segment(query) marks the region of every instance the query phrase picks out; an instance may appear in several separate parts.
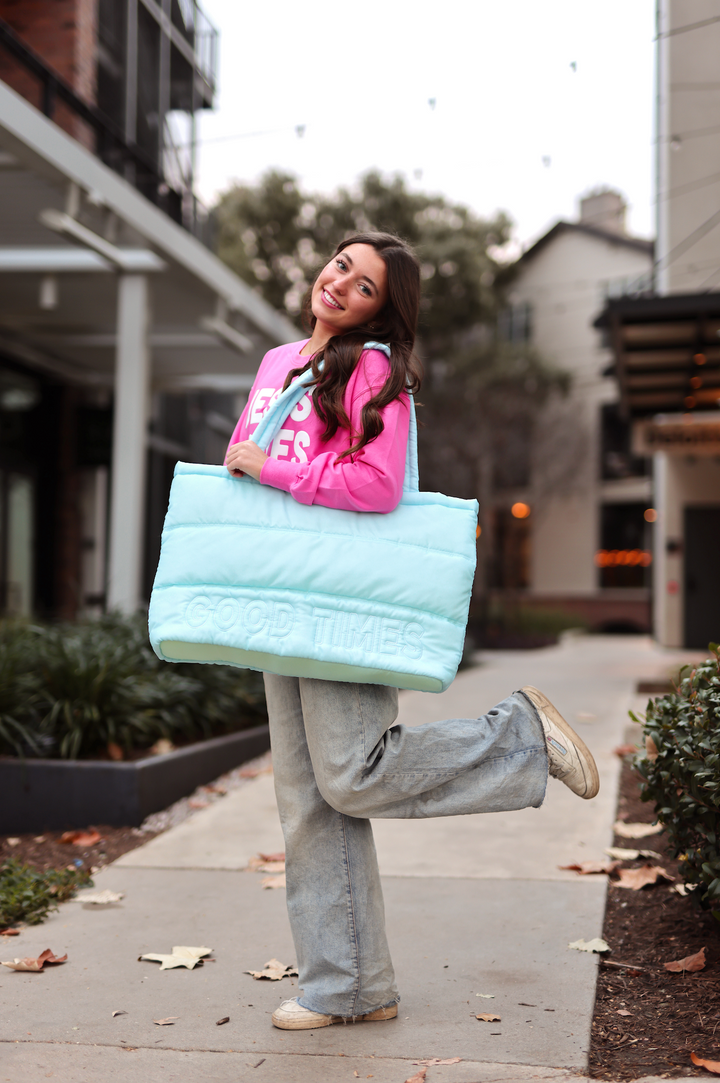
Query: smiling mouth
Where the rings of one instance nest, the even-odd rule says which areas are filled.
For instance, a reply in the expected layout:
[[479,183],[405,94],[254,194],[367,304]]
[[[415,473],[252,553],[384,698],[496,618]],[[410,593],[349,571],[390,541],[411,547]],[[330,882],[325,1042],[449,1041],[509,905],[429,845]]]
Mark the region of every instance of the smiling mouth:
[[333,308],[340,310],[343,308],[324,287],[321,293],[322,298],[326,304]]

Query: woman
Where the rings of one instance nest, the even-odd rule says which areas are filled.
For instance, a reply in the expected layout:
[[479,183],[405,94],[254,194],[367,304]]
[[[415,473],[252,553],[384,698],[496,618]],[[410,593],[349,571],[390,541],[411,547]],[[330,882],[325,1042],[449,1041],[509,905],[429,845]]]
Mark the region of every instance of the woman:
[[[339,1022],[387,1020],[396,1016],[399,997],[385,935],[383,899],[369,817],[425,817],[501,811],[541,805],[549,772],[587,800],[598,792],[597,768],[589,751],[549,701],[534,688],[523,688],[477,719],[452,719],[410,728],[397,724],[397,689],[265,674],[276,792],[286,845],[287,903],[297,955],[301,996],[284,1002],[271,1017],[280,1029],[313,1029]],[[409,247],[394,235],[364,232],[346,239],[317,277],[309,297],[310,340],[270,350],[263,361],[225,458],[228,470],[289,492],[300,503],[384,514],[396,508],[402,493],[409,420],[409,395],[420,387],[419,367],[413,352],[420,293],[419,263]],[[315,379],[274,440],[269,457],[249,438],[271,400],[310,366]],[[328,560],[342,559],[328,545]]]

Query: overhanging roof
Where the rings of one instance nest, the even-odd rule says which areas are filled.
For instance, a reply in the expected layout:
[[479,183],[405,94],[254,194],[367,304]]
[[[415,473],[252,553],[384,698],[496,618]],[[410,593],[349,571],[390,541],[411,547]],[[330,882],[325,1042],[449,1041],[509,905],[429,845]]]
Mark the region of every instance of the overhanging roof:
[[638,417],[658,413],[711,408],[720,404],[720,292],[706,292],[701,294],[680,294],[664,296],[628,297],[609,300],[594,325],[604,331],[614,354],[614,373],[619,382],[623,409],[627,416]]
[[[157,386],[183,385],[214,376],[237,377],[238,387],[248,383],[266,349],[300,337],[298,331],[196,239],[85,148],[0,81],[0,347],[8,353],[81,382],[110,384],[114,375],[117,269],[68,237],[49,228],[41,220],[42,211],[66,212],[71,185],[80,198],[72,212],[81,228],[78,235],[88,230],[127,255],[131,266],[151,271],[153,380]],[[50,273],[57,279],[55,304],[46,292],[43,302],[41,282]],[[206,333],[214,321],[237,332],[235,339]],[[247,352],[232,347],[233,340]]]

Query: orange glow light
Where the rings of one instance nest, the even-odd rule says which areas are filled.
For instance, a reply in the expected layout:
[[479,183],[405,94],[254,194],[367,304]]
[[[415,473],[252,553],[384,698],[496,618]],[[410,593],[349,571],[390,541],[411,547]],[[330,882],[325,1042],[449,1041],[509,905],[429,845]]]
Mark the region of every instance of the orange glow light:
[[698,376],[695,376],[690,379],[690,386],[694,389],[700,388],[702,385],[702,378]]
[[476,530],[476,539],[480,537],[482,530],[481,526],[478,523]]
[[525,519],[530,515],[531,511],[530,506],[522,502],[517,502],[511,506],[511,512],[512,516],[518,519]]
[[644,518],[646,522],[652,523],[657,520],[657,511],[653,508],[647,508],[644,513]]
[[695,354],[693,359],[696,365],[705,365],[707,360],[705,355],[701,353]]
[[595,555],[594,561],[598,567],[637,566],[648,567],[652,562],[652,556],[651,551],[634,549],[632,550],[599,550]]
[[693,408],[697,402],[693,396],[687,396],[684,400],[684,405],[689,409]]

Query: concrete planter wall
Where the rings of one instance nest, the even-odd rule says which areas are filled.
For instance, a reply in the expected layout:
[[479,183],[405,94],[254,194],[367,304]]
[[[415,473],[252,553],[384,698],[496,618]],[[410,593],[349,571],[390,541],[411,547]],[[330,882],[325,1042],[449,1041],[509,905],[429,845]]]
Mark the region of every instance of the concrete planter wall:
[[207,740],[170,753],[133,762],[106,762],[29,759],[23,761],[9,758],[0,759],[0,834],[17,834],[84,827],[91,823],[117,826],[139,826],[147,815],[163,809],[200,786],[269,749],[269,728],[264,725],[234,734]]

